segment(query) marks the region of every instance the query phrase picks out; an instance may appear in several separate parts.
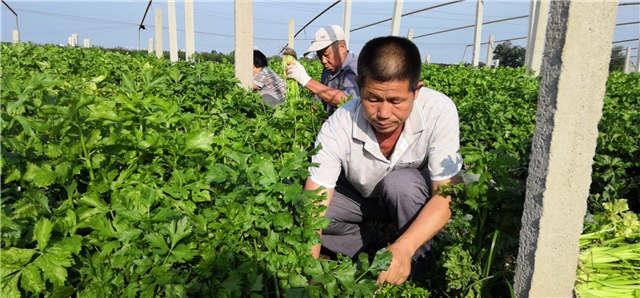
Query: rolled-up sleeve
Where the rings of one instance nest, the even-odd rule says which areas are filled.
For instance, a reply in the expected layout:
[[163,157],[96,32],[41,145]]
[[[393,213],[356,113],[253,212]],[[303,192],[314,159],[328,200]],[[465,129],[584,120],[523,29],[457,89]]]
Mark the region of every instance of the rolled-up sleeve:
[[459,152],[460,147],[459,140],[459,123],[458,114],[455,105],[450,101],[443,109],[435,124],[434,130],[429,143],[428,162],[431,181],[440,181],[448,179],[458,174],[462,167],[462,158]]
[[312,162],[318,165],[309,167],[309,177],[317,184],[326,188],[335,188],[336,183],[341,172],[342,162],[345,156],[345,149],[348,144],[348,137],[345,132],[346,127],[350,127],[349,123],[340,123],[346,121],[341,121],[344,115],[336,113],[327,119],[324,123],[317,137],[315,145],[320,147],[319,151],[312,157]]

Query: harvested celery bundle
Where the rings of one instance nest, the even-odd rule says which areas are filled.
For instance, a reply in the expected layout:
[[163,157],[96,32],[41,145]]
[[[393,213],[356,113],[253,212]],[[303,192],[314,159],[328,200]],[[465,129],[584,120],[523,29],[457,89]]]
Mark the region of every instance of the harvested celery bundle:
[[299,99],[300,97],[300,91],[298,83],[292,79],[286,79],[286,68],[290,62],[296,61],[297,57],[296,51],[290,48],[285,48],[282,52],[282,62],[283,76],[286,80],[286,100]]
[[640,221],[637,214],[629,210],[625,199],[604,204],[605,213],[595,215],[593,223],[587,223],[585,233],[580,238],[580,251],[575,290],[578,297],[640,297],[640,241]]

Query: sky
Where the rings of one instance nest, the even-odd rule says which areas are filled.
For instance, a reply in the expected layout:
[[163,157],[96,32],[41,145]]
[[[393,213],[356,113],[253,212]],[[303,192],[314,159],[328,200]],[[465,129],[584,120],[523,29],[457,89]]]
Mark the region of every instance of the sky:
[[[147,0],[113,1],[51,1],[5,0],[17,13],[21,32],[21,40],[37,43],[66,44],[68,35],[77,33],[80,46],[84,38],[90,38],[93,46],[135,48],[147,49],[148,39],[154,36],[154,9],[161,8],[163,15],[164,49],[168,51],[167,2],[158,0],[154,1],[144,22],[147,30],[138,31],[138,27],[147,5]],[[287,43],[288,21],[293,18],[297,30],[328,6],[335,1],[273,1],[253,1],[254,37],[254,46],[269,56],[274,55]],[[234,2],[230,0],[194,0],[195,47],[197,52],[209,52],[213,50],[225,53],[232,51],[234,46]],[[475,24],[475,0],[462,2],[403,17],[401,21],[400,33],[405,37],[410,28],[416,36],[456,27]],[[433,63],[456,63],[471,60],[471,47],[465,47],[473,42],[474,28],[413,39],[424,58],[428,53]],[[352,0],[352,29],[391,17],[393,12],[394,0]],[[485,0],[484,21],[528,15],[530,0],[515,0],[507,1]],[[331,24],[343,25],[344,4],[340,3],[312,23],[296,38],[295,47],[298,53],[305,52],[318,27]],[[528,17],[515,20],[482,26],[482,41],[486,42],[492,33],[496,40],[526,37]],[[374,37],[389,35],[391,30],[391,21],[350,33],[349,50],[358,53],[364,43]],[[16,26],[16,19],[3,4],[1,17],[2,41],[11,41],[11,32]],[[640,5],[618,6],[617,23],[640,21]],[[616,26],[613,41],[640,38],[640,24]],[[176,0],[176,16],[178,31],[178,47],[184,50],[184,19],[183,0]],[[403,13],[444,3],[451,0],[430,1],[404,0]],[[514,45],[526,46],[526,39],[512,41]],[[638,41],[618,44],[638,48]],[[480,56],[482,61],[487,53],[484,45]],[[625,0],[620,3],[638,1]]]

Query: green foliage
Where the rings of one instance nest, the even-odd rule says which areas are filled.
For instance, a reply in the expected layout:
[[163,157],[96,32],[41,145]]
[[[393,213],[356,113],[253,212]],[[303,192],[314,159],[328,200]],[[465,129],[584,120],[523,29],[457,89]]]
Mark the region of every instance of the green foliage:
[[640,73],[625,74],[618,72],[612,72],[609,77],[604,102],[603,113],[598,127],[599,131],[597,148],[594,162],[589,203],[590,211],[601,211],[603,203],[612,201],[618,198],[628,199],[631,208],[637,212],[640,211],[640,111]]
[[313,109],[321,110],[317,102],[302,97],[287,102],[274,110],[264,105],[258,96],[238,88],[231,64],[170,62],[143,55],[130,56],[98,49],[78,49],[22,44],[2,47],[2,133],[1,280],[2,297],[35,296],[276,296],[295,294],[296,289],[313,296],[356,295],[370,296],[378,289],[369,273],[356,282],[361,273],[351,260],[323,261],[313,259],[309,253],[311,246],[318,241],[316,230],[326,225],[326,220],[318,218],[320,197],[301,191],[314,141],[323,115],[308,113]]
[[[390,254],[381,250],[373,260],[361,255],[355,263],[343,257],[330,261],[310,258],[310,247],[318,241],[316,231],[328,223],[319,217],[318,196],[302,191],[315,136],[326,115],[305,88],[274,110],[264,105],[258,95],[238,89],[231,63],[172,63],[142,54],[129,55],[97,49],[79,49],[23,44],[15,46],[2,45],[1,134],[2,201],[0,211],[1,297],[34,296],[289,296],[293,297],[344,296],[416,297],[441,296],[510,296],[531,140],[535,126],[537,80],[520,68],[477,69],[429,65],[422,70],[426,85],[451,97],[459,110],[465,183],[444,190],[454,196],[451,222],[434,240],[427,274],[401,286],[376,286],[375,276],[389,264]],[[613,198],[639,202],[640,159],[638,155],[640,75],[614,72],[609,78],[594,163],[589,211],[620,215],[606,223],[596,216],[599,226],[615,227],[614,239],[635,235],[628,218]],[[300,60],[313,78],[319,79],[322,69],[320,62]],[[281,60],[271,58],[269,67],[282,74]],[[587,234],[599,231],[588,226]]]
[[616,71],[620,71],[620,72],[624,70],[624,65],[626,57],[625,48],[626,47],[620,46],[614,46],[612,49],[611,56],[611,60],[609,64],[609,71],[612,72]]
[[[445,67],[430,65],[422,69],[426,85],[451,97],[457,106],[460,118],[461,142],[461,152],[464,159],[464,184],[446,189],[446,193],[453,195],[453,217],[443,232],[438,235],[433,244],[432,270],[424,278],[424,282],[435,295],[508,297],[515,264],[531,140],[534,133],[538,82],[521,68],[474,69],[461,66]],[[627,198],[632,202],[638,202],[640,172],[638,139],[640,122],[640,76],[635,74],[612,73],[608,80],[602,117],[599,127],[598,147],[594,161],[589,210],[593,212],[600,212],[604,203],[620,197]]]
[[525,54],[526,50],[524,47],[513,45],[509,41],[498,44],[494,50],[494,59],[499,60],[500,62],[500,66],[513,67],[520,67],[524,65],[525,59]]

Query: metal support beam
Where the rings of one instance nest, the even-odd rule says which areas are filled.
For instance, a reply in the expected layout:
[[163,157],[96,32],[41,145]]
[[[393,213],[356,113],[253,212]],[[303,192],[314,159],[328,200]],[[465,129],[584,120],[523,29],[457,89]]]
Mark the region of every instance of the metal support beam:
[[350,32],[351,26],[352,4],[352,0],[345,0],[344,2],[345,6],[344,7],[343,24],[343,28],[345,41],[347,48],[349,48]]
[[479,66],[480,48],[481,35],[483,16],[483,11],[484,5],[483,0],[477,0],[476,11],[476,19],[474,35],[473,56],[472,61],[472,65],[475,67]]
[[242,86],[251,91],[252,83],[253,51],[253,0],[235,0],[235,54],[234,58],[235,70],[235,76],[239,79]]
[[391,35],[395,36],[399,36],[400,25],[402,14],[403,0],[395,0],[394,7],[394,12],[392,22],[391,31]]

